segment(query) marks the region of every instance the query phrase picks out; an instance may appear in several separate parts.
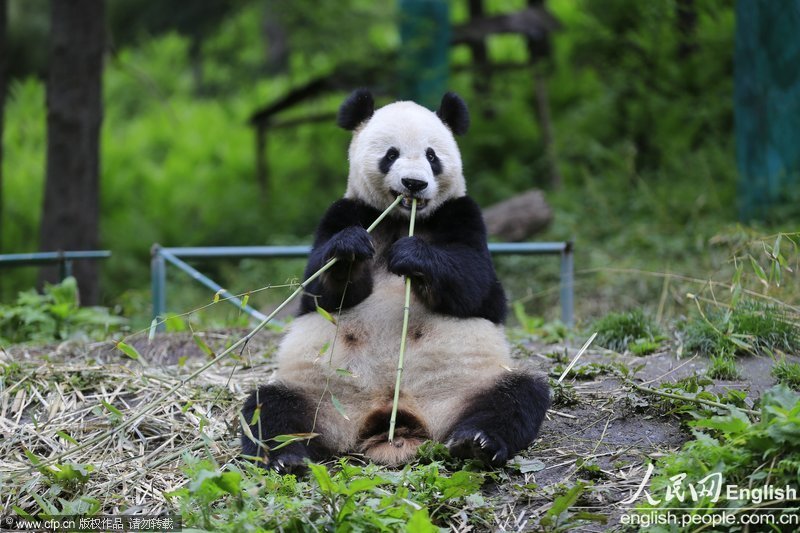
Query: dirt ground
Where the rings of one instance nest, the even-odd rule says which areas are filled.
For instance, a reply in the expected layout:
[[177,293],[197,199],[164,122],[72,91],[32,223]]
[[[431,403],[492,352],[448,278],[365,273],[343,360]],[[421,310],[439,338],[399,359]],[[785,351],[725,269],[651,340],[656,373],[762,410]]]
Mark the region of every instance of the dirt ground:
[[[5,488],[2,505],[35,509],[33,494],[45,490],[23,450],[30,450],[40,458],[73,461],[96,465],[93,482],[105,513],[133,506],[155,513],[169,508],[162,495],[186,482],[180,470],[182,453],[210,447],[220,465],[238,453],[238,410],[242,397],[257,384],[267,381],[274,370],[272,359],[279,333],[264,330],[233,357],[216,364],[189,380],[185,379],[212,358],[189,334],[165,334],[148,341],[145,335],[130,341],[145,362],[129,360],[113,343],[71,343],[37,348],[20,346],[0,350],[0,358],[7,369],[0,397],[0,470]],[[619,517],[631,508],[621,503],[641,482],[646,461],[677,450],[691,436],[676,417],[653,407],[656,398],[633,390],[613,370],[614,366],[636,369],[632,380],[649,388],[686,377],[704,375],[707,359],[700,357],[676,358],[674,347],[666,346],[661,352],[644,357],[621,355],[592,346],[583,354],[575,368],[594,363],[597,374],[586,380],[565,379],[569,401],[559,400],[549,413],[536,443],[485,486],[483,493],[501,503],[495,510],[498,531],[533,531],[555,496],[580,479],[591,483],[577,504],[584,509],[608,516],[608,525],[588,523],[579,529],[599,532],[619,528]],[[547,345],[528,340],[516,343],[514,351],[526,363],[552,375],[575,356],[583,340]],[[715,382],[714,389],[743,389],[751,402],[775,382],[769,372],[772,360],[748,356],[737,361],[745,381]],[[146,405],[154,408],[123,431],[115,431],[113,416],[92,408],[100,401],[115,405],[129,417]],[[244,330],[201,333],[206,344],[217,354],[244,335]],[[59,438],[67,430],[75,443]],[[174,386],[176,392],[165,397],[163,392]],[[94,442],[103,434],[111,438]]]

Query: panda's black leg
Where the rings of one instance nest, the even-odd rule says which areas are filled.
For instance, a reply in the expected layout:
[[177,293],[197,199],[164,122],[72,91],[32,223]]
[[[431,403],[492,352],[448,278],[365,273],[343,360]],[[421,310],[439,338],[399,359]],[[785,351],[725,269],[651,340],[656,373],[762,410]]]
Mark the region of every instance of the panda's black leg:
[[453,456],[465,458],[475,458],[494,466],[500,466],[515,454],[529,445],[535,438],[545,414],[550,405],[550,393],[548,384],[544,378],[520,372],[515,372],[502,377],[491,388],[472,398],[453,427],[445,443]]
[[315,439],[297,441],[276,450],[267,451],[260,443],[269,448],[277,447],[279,443],[272,440],[275,436],[311,432],[314,424],[314,405],[299,391],[279,382],[259,387],[246,400],[242,409],[243,416],[253,436],[259,442],[255,442],[243,432],[241,440],[244,455],[266,458],[269,466],[282,473],[299,472],[305,469],[305,460],[309,459],[314,461],[324,459],[331,455],[331,451]]

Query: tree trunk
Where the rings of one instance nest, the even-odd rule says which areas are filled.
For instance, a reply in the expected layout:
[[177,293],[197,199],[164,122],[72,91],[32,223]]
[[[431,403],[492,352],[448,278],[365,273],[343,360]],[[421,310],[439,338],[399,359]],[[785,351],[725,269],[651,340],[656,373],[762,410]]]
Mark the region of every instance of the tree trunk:
[[[96,249],[98,245],[99,207],[99,137],[102,119],[102,90],[101,83],[106,30],[104,0],[51,0],[51,28],[47,90],[47,163],[40,245],[43,251]],[[79,286],[82,304],[95,304],[99,298],[98,267],[94,261],[78,261],[73,270]],[[41,280],[54,281],[57,271],[53,269],[43,269]]]
[[7,56],[6,45],[7,5],[6,0],[0,0],[0,254],[3,250],[4,213],[3,204],[4,199],[3,192],[3,145],[4,123],[4,110],[7,81]]

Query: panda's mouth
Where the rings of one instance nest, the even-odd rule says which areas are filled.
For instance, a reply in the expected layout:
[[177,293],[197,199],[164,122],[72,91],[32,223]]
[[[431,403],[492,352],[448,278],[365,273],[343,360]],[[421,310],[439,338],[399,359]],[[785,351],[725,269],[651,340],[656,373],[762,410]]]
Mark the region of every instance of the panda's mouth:
[[[428,199],[416,197],[410,196],[412,195],[402,194],[403,197],[401,201],[400,206],[405,209],[410,210],[412,207],[412,200],[415,199],[417,200],[417,209],[419,210],[424,209],[427,205],[429,201]],[[390,191],[395,198],[401,194],[393,190]]]

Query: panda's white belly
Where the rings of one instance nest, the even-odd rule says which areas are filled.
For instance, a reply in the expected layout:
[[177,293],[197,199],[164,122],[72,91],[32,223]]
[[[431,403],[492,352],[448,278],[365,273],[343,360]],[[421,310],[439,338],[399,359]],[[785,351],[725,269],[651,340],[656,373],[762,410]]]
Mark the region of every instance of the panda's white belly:
[[[375,276],[373,293],[358,305],[334,316],[336,325],[317,313],[310,313],[297,318],[290,326],[279,348],[277,379],[301,387],[324,404],[329,403],[328,393],[333,393],[355,424],[374,406],[391,400],[395,384],[402,329],[404,301],[404,282],[401,277],[386,273]],[[482,318],[463,319],[431,313],[412,293],[405,359],[401,390],[401,405],[404,401],[415,411],[422,414],[430,426],[437,427],[470,396],[493,383],[499,374],[507,372],[512,363],[502,327]]]

